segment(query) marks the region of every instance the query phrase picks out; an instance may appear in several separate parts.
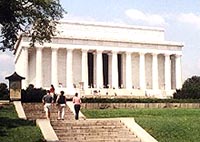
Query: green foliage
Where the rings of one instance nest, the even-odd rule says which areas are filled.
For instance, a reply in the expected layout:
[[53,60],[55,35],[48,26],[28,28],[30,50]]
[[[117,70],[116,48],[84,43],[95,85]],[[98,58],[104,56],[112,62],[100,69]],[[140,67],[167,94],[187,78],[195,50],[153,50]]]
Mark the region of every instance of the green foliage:
[[18,39],[18,34],[20,33],[24,33],[29,36],[31,36],[31,46],[34,46],[34,43],[37,41],[42,44],[42,43],[47,41],[50,42],[51,40],[51,36],[55,35],[57,21],[63,17],[63,12],[65,12],[63,8],[61,6],[59,0],[1,0],[0,3],[0,22],[1,34],[2,41],[0,41],[0,50],[6,51],[4,50],[8,49],[13,50],[15,44]]
[[40,142],[44,141],[40,130],[33,121],[30,121],[19,119],[16,112],[15,111],[14,106],[10,105],[5,106],[4,104],[0,109],[0,141],[3,142]]
[[181,90],[176,90],[176,94],[175,92],[174,97],[176,99],[200,99],[200,77],[198,76],[194,76],[192,77],[187,79],[184,83]]
[[200,138],[199,132],[200,130],[200,125],[198,125],[200,122],[200,110],[198,109],[82,109],[82,111],[86,117],[91,118],[105,118],[126,117],[134,117],[137,123],[141,126],[154,137],[160,142],[198,142]]
[[8,100],[9,98],[9,92],[6,84],[4,83],[0,83],[0,99],[4,100]]
[[27,88],[26,90],[22,90],[21,95],[22,96],[21,101],[24,102],[40,102],[42,101],[42,97],[46,94],[46,90],[45,90],[41,88],[34,88],[34,87],[31,83]]

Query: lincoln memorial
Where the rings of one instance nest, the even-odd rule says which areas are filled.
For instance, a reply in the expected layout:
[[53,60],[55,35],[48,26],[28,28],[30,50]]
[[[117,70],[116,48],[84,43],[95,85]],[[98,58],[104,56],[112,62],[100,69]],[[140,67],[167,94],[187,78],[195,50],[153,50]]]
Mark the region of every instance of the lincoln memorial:
[[15,47],[15,71],[21,76],[26,77],[22,82],[22,88],[26,88],[29,84],[33,84],[37,88],[43,87],[41,88],[49,89],[51,84],[53,84],[57,92],[60,90],[64,90],[66,94],[70,94],[71,90],[81,90],[84,95],[92,95],[94,91],[102,95],[125,95],[155,97],[161,98],[171,96],[176,89],[180,89],[182,86],[182,77],[181,60],[183,44],[178,42],[168,41],[165,40],[164,29],[160,28],[125,25],[109,24],[93,22],[94,23],[84,22],[75,22],[70,21],[66,22],[62,22],[56,26],[59,32],[56,36],[52,38],[52,42],[41,45],[36,43],[34,47],[30,47],[30,38],[24,35],[21,35]]

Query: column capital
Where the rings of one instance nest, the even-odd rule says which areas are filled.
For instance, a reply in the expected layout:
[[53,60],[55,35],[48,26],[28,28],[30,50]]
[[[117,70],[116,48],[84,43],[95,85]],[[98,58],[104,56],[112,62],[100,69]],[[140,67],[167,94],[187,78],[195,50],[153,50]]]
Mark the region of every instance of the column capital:
[[154,55],[152,56],[156,56],[160,53],[154,52],[150,54]]
[[126,51],[126,53],[125,51],[126,55],[131,55],[133,53],[130,51]]
[[101,54],[103,51],[104,50],[101,50],[97,49],[96,52],[97,53]]
[[43,50],[43,47],[42,46],[38,46],[34,48],[36,48],[36,50],[41,50],[39,51]]
[[73,48],[66,48],[67,51],[73,51],[75,49]]
[[165,58],[167,56],[173,55],[169,53],[164,53]]
[[176,59],[177,58],[183,56],[180,54],[175,54]]
[[81,49],[82,52],[88,52],[88,49]]
[[147,53],[145,52],[139,52],[140,57],[141,55],[145,55]]
[[52,52],[53,51],[56,51],[60,48],[56,47],[51,47]]
[[120,51],[113,50],[111,52],[112,54],[116,54]]

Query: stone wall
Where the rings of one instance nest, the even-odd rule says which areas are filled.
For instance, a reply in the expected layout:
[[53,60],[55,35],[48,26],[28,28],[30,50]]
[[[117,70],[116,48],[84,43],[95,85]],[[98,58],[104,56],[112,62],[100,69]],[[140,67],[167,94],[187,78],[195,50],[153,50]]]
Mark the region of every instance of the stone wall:
[[100,109],[113,108],[111,109],[116,108],[200,108],[200,103],[83,103],[81,107],[83,108],[90,109]]

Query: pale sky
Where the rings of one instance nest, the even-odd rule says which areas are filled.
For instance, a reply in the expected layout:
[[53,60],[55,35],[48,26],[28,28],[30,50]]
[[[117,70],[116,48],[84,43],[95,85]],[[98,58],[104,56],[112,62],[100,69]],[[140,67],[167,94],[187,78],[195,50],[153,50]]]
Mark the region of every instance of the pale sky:
[[[200,40],[200,0],[191,0],[193,1],[185,0],[60,0],[63,7],[69,14],[66,14],[64,19],[67,20],[99,22],[125,24],[141,26],[145,26],[160,27],[165,29],[165,40],[170,41],[174,41],[184,43],[183,53],[182,60],[182,71],[183,83],[185,79],[186,79],[195,75],[200,76]],[[1,63],[0,68],[0,82],[7,82],[4,78],[14,72],[14,57],[11,52],[0,52],[0,59]]]

